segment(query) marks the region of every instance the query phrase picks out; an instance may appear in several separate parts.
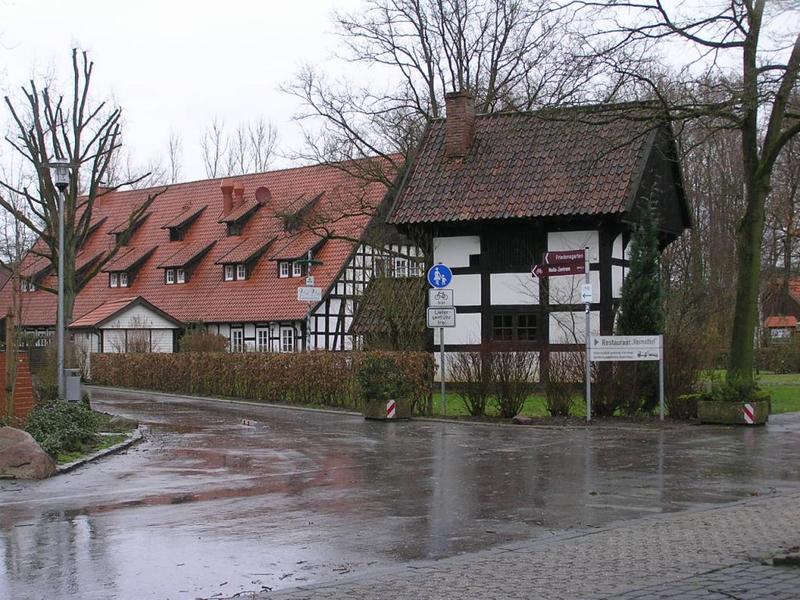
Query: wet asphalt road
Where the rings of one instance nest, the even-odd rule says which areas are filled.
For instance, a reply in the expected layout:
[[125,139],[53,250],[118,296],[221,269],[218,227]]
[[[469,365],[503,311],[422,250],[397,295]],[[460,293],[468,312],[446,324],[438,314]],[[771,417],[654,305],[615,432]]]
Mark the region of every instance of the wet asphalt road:
[[236,592],[286,588],[365,573],[407,561],[433,559],[484,549],[505,542],[549,535],[554,531],[603,525],[656,512],[674,511],[800,488],[800,414],[776,416],[763,428],[719,428],[692,426],[551,429],[466,425],[419,421],[388,423],[365,422],[361,417],[220,403],[142,393],[94,390],[94,408],[139,419],[147,429],[147,440],[124,453],[43,482],[0,481],[0,599],[76,598],[85,599],[202,598],[233,596]]

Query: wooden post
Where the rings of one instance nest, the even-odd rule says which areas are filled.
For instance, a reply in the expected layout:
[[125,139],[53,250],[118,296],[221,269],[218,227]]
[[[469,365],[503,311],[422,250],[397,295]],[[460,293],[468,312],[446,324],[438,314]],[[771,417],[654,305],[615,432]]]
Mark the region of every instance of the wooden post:
[[17,354],[14,317],[13,311],[9,311],[6,316],[6,332],[5,330],[6,344],[5,379],[6,409],[6,415],[9,422],[11,422],[15,419],[16,415],[14,396],[16,380],[16,354]]

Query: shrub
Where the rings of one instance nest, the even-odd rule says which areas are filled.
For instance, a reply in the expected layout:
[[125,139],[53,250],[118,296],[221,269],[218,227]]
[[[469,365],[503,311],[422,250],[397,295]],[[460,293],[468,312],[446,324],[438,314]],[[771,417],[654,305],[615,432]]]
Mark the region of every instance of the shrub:
[[592,416],[607,417],[613,416],[620,405],[625,392],[622,388],[621,378],[617,363],[608,362],[600,363],[594,362],[592,366]]
[[43,448],[47,452],[55,458],[59,453],[81,451],[96,441],[98,428],[101,421],[99,414],[91,410],[86,403],[82,402],[73,403],[56,400],[38,404],[31,412],[28,417],[25,428]]
[[453,355],[449,364],[450,380],[459,385],[462,399],[469,414],[473,416],[485,416],[486,407],[491,395],[493,371],[492,367],[493,355],[488,352],[460,352]]
[[705,364],[709,351],[704,346],[703,341],[685,334],[665,336],[664,342],[665,346],[665,392],[667,400],[690,394],[696,391],[698,381]]
[[721,381],[717,381],[713,383],[710,390],[702,395],[702,399],[707,400],[729,402],[758,401],[771,399],[769,393],[759,388],[757,382],[743,379],[726,379]]
[[501,417],[512,418],[519,413],[532,390],[538,371],[538,360],[534,354],[523,352],[498,352],[493,355],[492,364],[493,381],[495,386],[494,399]]
[[549,358],[548,371],[548,377],[545,388],[546,395],[545,404],[548,413],[552,416],[570,416],[575,399],[576,389],[583,377],[584,367],[581,361],[582,355],[578,353],[552,353]]
[[697,393],[687,394],[675,396],[667,396],[666,401],[666,405],[668,410],[669,416],[675,419],[689,420],[697,418],[697,406],[698,400],[702,399],[704,395]]
[[367,355],[361,360],[356,373],[356,378],[359,384],[362,396],[367,400],[384,401],[390,399],[407,398],[409,387],[402,371],[393,357],[388,355]]
[[302,353],[239,353],[199,352],[127,354],[96,354],[92,356],[92,381],[98,384],[206,396],[239,397],[265,402],[307,404],[312,403],[356,409],[360,407],[360,391],[356,376],[360,362],[368,357],[388,356],[394,360],[408,385],[407,393],[413,406],[423,406],[430,401],[433,375],[433,360],[430,354],[419,352],[332,352],[319,351]]
[[181,352],[223,352],[227,350],[228,346],[228,339],[224,336],[213,334],[203,329],[189,329],[181,338],[179,342],[179,348]]

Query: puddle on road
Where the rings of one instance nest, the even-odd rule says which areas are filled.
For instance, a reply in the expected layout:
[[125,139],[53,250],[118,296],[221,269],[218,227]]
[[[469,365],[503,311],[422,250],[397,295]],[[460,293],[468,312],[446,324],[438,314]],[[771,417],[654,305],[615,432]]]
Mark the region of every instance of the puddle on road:
[[778,489],[800,489],[799,420],[780,420],[777,436],[762,428],[758,432],[691,430],[645,431],[540,430],[459,426],[436,423],[367,423],[359,418],[234,406],[194,408],[185,403],[150,402],[116,392],[98,405],[106,410],[139,419],[151,429],[149,440],[128,453],[51,481],[0,487],[0,598],[48,596],[62,598],[189,598],[291,587],[355,574],[409,560],[444,557],[571,528],[582,528],[661,511],[673,511],[704,503],[728,501]]

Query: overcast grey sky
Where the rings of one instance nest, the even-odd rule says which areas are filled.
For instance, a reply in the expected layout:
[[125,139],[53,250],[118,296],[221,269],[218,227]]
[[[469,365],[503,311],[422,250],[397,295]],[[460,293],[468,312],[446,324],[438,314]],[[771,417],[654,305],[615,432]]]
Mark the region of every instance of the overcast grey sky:
[[[231,128],[239,122],[263,116],[277,124],[281,149],[290,149],[300,143],[299,130],[290,120],[298,107],[297,101],[277,89],[289,80],[303,63],[318,64],[329,60],[337,44],[330,15],[334,9],[358,6],[358,0],[261,0],[138,0],[125,2],[110,0],[0,0],[0,86],[3,92],[15,91],[34,74],[56,73],[61,83],[69,83],[70,49],[75,46],[88,50],[95,63],[95,97],[111,97],[124,108],[126,142],[138,163],[164,155],[171,130],[181,134],[183,144],[182,180],[205,178],[199,144],[200,134],[216,114]],[[7,124],[7,110],[0,112],[2,122]],[[278,160],[277,166],[286,166],[286,160]]]

